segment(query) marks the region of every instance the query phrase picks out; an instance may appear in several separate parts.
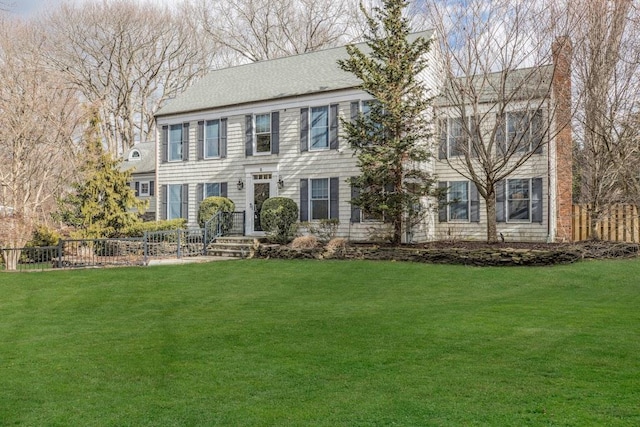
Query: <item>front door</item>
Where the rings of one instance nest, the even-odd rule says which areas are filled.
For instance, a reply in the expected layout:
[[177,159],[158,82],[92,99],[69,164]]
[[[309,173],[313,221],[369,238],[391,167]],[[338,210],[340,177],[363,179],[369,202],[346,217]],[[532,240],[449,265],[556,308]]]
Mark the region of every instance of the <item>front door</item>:
[[254,231],[259,232],[263,231],[260,220],[260,215],[263,203],[270,197],[270,182],[254,182],[254,223]]
[[247,170],[246,178],[248,183],[247,194],[247,234],[263,235],[263,230],[260,219],[260,215],[264,201],[277,195],[277,179],[278,175],[274,173],[277,169],[274,166],[267,165],[255,166]]

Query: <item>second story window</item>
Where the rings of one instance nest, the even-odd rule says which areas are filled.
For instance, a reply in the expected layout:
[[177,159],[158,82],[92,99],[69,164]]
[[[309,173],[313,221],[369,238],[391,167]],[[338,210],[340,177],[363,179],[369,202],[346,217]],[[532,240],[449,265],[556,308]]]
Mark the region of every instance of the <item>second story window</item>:
[[211,158],[220,157],[220,120],[210,120],[206,121],[205,128],[205,134],[204,157],[207,158]]
[[497,136],[499,147],[506,153],[525,153],[533,150],[537,154],[541,154],[544,134],[542,111],[539,110],[535,111],[525,111],[509,112],[504,116],[499,124]]
[[265,114],[259,114],[255,115],[255,129],[256,141],[255,152],[256,154],[263,153],[271,153],[271,116],[270,112]]
[[172,161],[183,160],[183,124],[176,124],[169,127],[168,144],[168,160]]
[[326,149],[329,148],[329,109],[326,105],[322,107],[315,107],[311,108],[310,134],[311,140],[310,150]]

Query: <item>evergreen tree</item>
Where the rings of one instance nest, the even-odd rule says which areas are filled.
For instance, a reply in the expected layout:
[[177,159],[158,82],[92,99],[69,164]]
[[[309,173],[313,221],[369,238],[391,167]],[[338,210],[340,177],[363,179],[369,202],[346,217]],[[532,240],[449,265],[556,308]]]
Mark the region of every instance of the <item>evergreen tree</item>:
[[402,0],[383,0],[382,7],[375,7],[371,16],[363,9],[371,33],[364,36],[368,48],[366,53],[352,45],[346,47],[350,58],[337,62],[342,69],[355,75],[362,81],[362,89],[378,100],[369,104],[371,110],[366,114],[361,113],[354,121],[343,121],[346,137],[357,156],[361,175],[355,178],[351,184],[359,188],[359,196],[352,202],[368,213],[382,217],[393,224],[393,244],[401,243],[403,229],[408,229],[424,217],[425,210],[419,208],[424,197],[434,194],[434,179],[424,170],[425,162],[432,156],[428,141],[431,136],[428,110],[432,101],[418,75],[427,67],[425,56],[430,50],[431,40],[419,37],[410,42],[410,24],[402,13],[409,2]]
[[133,226],[140,221],[138,213],[142,212],[146,207],[146,203],[137,199],[134,192],[129,183],[131,177],[129,171],[120,171],[118,167],[119,161],[103,149],[101,141],[98,136],[99,119],[94,115],[84,136],[88,160],[81,169],[81,181],[72,184],[73,191],[61,200],[58,216],[65,224],[75,227],[80,238],[90,238],[117,237],[124,228]]

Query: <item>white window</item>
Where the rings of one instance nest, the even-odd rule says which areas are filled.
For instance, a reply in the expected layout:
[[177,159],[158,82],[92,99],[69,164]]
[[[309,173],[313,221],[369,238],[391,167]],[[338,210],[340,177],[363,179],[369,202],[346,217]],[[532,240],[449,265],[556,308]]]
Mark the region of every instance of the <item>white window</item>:
[[525,152],[538,149],[540,145],[543,136],[542,123],[542,112],[539,110],[535,112],[528,111],[510,112],[506,114],[506,146],[507,150],[511,149],[514,152]]
[[530,189],[531,179],[511,179],[507,181],[507,216],[508,220],[517,220],[528,221],[531,217],[531,187]]
[[468,153],[475,155],[476,151],[474,148],[474,144],[470,144],[470,141],[476,141],[478,137],[476,133],[478,121],[472,117],[468,117],[464,119],[460,117],[454,118],[445,118],[440,121],[441,131],[440,142],[439,159],[464,156]]
[[256,114],[255,117],[255,144],[254,151],[256,154],[265,153],[271,153],[271,113],[266,113],[264,114]]
[[460,220],[469,221],[469,181],[454,181],[449,183],[448,202],[448,216],[449,220]]
[[140,160],[141,156],[140,151],[136,149],[135,149],[131,151],[129,155],[129,161],[135,161]]
[[167,204],[167,219],[171,219],[182,218],[182,185],[178,184],[176,185],[168,185]]
[[329,148],[329,106],[323,106],[321,107],[312,107],[310,110],[311,119],[310,132],[310,137],[311,141],[310,150],[321,150]]
[[221,188],[220,183],[206,183],[203,188],[204,191],[203,198],[212,197],[216,197],[221,196]]
[[311,215],[311,220],[325,219],[329,219],[329,179],[311,179],[310,209]]
[[220,120],[210,120],[205,122],[205,131],[204,158],[213,158],[220,157]]
[[169,129],[168,142],[169,151],[168,160],[173,161],[182,160],[183,150],[183,128],[182,124],[177,124],[175,125],[171,125]]
[[140,185],[139,189],[140,187],[139,195],[143,197],[148,196],[150,196],[150,182],[148,181],[141,181],[139,185]]

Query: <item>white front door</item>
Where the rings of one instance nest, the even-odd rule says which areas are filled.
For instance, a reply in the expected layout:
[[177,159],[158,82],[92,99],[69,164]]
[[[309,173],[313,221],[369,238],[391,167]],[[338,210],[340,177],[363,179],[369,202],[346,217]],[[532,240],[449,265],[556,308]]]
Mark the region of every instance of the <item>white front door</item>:
[[260,220],[260,214],[264,201],[271,197],[275,197],[277,193],[277,174],[273,171],[262,171],[247,171],[247,181],[248,185],[247,192],[247,234],[256,235],[260,235],[264,234]]

